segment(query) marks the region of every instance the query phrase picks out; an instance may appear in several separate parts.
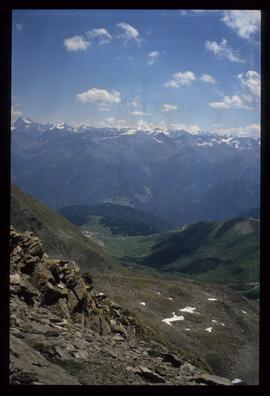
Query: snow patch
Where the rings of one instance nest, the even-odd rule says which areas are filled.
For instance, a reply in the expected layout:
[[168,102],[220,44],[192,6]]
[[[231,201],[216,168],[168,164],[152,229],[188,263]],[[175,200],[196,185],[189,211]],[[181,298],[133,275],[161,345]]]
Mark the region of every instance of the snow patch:
[[101,292],[97,294],[99,295],[97,296],[102,296],[106,294],[102,292]]
[[167,297],[167,299],[173,301],[173,298],[169,297]]
[[247,314],[247,312],[243,310],[241,310],[242,313]]
[[209,327],[204,330],[208,331],[210,334],[212,331],[212,327]]
[[196,311],[196,307],[192,307],[188,306],[182,309],[179,310],[182,312],[195,313],[199,313],[198,312],[194,312],[195,309]]
[[235,384],[242,382],[242,380],[238,378],[236,378],[231,381],[234,385]]
[[224,323],[220,323],[221,325],[225,327],[225,324]]
[[161,294],[158,290],[157,293],[158,295],[162,295]]
[[172,326],[171,322],[179,321],[180,320],[184,320],[184,316],[178,316],[174,313],[176,312],[173,312],[173,317],[169,318],[166,318],[161,321],[165,322],[168,325]]
[[142,302],[139,304],[145,306],[147,304],[144,302]]
[[209,298],[206,300],[211,301],[217,301],[217,299],[215,298]]
[[24,118],[23,117],[23,122],[27,124],[32,124],[32,121],[28,120]]
[[217,320],[213,320],[215,319],[211,320],[213,323],[217,323]]
[[190,328],[185,328],[185,331],[190,331]]

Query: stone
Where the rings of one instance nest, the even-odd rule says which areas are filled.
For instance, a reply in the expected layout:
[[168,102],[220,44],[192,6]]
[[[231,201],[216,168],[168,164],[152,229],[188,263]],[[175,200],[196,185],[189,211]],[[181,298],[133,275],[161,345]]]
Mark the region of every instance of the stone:
[[76,350],[73,344],[67,344],[65,347],[65,348],[68,352],[72,352],[76,351]]
[[125,341],[125,338],[118,334],[112,337],[113,342],[114,341]]
[[41,301],[43,305],[51,305],[56,303],[59,299],[64,297],[68,295],[68,294],[67,290],[65,290],[59,289],[55,287],[50,283],[48,282],[45,287],[42,294],[42,301]]
[[88,359],[89,355],[88,351],[84,350],[81,350],[77,351],[73,353],[75,358],[77,359],[86,360]]
[[59,346],[55,346],[55,351],[57,356],[62,360],[72,360],[72,355],[67,351]]
[[73,345],[78,349],[84,349],[88,347],[89,345],[89,343],[83,339],[79,338],[75,338],[74,342],[73,340]]
[[21,277],[19,273],[14,273],[16,274],[11,274],[10,277],[10,283],[14,285],[19,285],[21,282]]
[[206,373],[203,373],[199,375],[195,378],[196,383],[197,382],[204,383],[208,385],[221,385],[232,386],[232,382],[229,380],[223,377],[218,376]]
[[57,337],[59,336],[59,332],[57,330],[51,329],[52,330],[47,330],[45,333],[46,336],[49,337]]
[[31,324],[32,328],[34,331],[35,332],[43,334],[47,333],[48,329],[49,331],[49,326],[46,326],[46,325],[35,322],[32,322]]
[[138,369],[137,374],[150,381],[156,383],[166,383],[166,380],[160,375],[152,371],[146,367],[141,365],[137,367],[139,368]]

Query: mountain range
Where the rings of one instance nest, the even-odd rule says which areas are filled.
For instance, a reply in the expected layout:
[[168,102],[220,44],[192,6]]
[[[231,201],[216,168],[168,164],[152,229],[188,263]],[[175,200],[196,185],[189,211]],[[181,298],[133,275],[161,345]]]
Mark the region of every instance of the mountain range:
[[154,214],[176,227],[200,221],[229,219],[242,212],[259,207],[260,189],[260,138],[227,136],[201,131],[194,135],[183,130],[166,131],[158,129],[152,130],[101,128],[91,127],[86,125],[75,128],[65,124],[42,124],[19,117],[12,126],[11,172],[13,181],[25,192],[30,194],[54,209],[72,205],[98,205],[106,203],[125,205]]

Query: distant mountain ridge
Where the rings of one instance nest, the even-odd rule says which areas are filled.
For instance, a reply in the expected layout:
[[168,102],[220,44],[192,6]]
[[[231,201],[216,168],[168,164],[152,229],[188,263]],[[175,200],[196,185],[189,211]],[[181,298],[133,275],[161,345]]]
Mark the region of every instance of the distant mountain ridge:
[[69,220],[69,221],[78,226],[81,226],[85,224],[90,220],[92,216],[101,216],[100,222],[105,226],[107,226],[112,230],[113,234],[136,235],[147,235],[157,233],[168,230],[173,227],[167,222],[162,220],[153,214],[127,206],[120,205],[109,203],[103,203],[105,204],[92,206],[86,205],[78,205],[61,208],[57,211]]
[[200,132],[194,135],[184,131],[143,130],[127,128],[120,129],[83,126],[76,128],[64,124],[44,125],[19,118],[12,126],[12,145],[11,168],[12,180],[24,191],[34,196],[53,208],[59,208],[72,205],[98,205],[108,202],[128,206],[155,214],[176,226],[210,220],[223,220],[231,218],[242,212],[259,206],[260,196],[260,138],[222,136],[216,133]]

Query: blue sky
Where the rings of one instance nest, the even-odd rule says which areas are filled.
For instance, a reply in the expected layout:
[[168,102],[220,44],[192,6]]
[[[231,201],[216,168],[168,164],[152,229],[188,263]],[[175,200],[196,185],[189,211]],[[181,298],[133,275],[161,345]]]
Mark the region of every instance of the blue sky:
[[222,133],[228,133],[245,136],[258,136],[260,129],[260,11],[215,11],[142,10],[18,10],[13,12],[12,75],[12,120],[20,115],[41,122],[65,122],[72,125],[87,124],[97,126],[154,128],[169,129],[185,129],[195,134],[199,129]]

